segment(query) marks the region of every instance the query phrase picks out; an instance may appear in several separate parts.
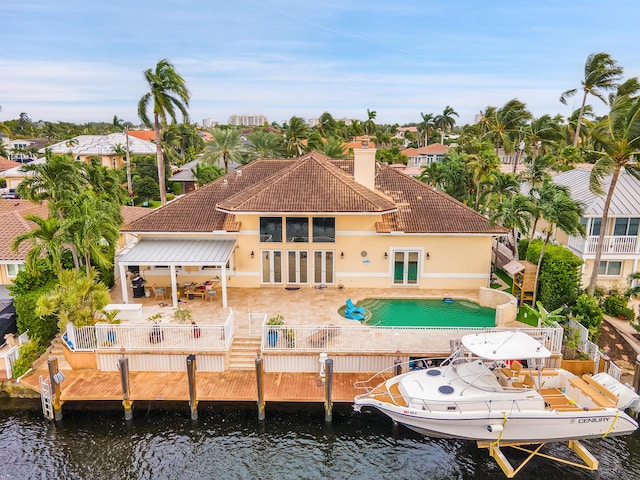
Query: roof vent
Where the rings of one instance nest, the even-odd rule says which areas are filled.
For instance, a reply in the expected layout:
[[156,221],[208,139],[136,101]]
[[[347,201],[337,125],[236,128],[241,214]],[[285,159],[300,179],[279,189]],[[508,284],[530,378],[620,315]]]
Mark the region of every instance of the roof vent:
[[367,140],[362,140],[361,143],[361,148],[366,149],[367,149],[369,145],[369,141]]
[[236,170],[236,172],[237,176],[241,176],[242,175],[242,171],[243,170],[240,169]]
[[223,181],[224,184],[227,184],[228,183],[228,179],[226,178],[224,178]]

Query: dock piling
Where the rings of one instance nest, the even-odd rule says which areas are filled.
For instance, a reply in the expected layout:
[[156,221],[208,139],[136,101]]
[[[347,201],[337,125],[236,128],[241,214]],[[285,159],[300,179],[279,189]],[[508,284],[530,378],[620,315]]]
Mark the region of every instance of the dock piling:
[[325,401],[324,405],[325,409],[325,422],[332,422],[332,409],[333,405],[332,398],[333,368],[333,360],[329,358],[324,361],[325,379]]
[[61,421],[63,416],[62,414],[61,391],[60,383],[64,379],[64,375],[59,371],[57,358],[53,357],[48,359],[48,368],[50,379],[50,383],[52,391],[52,404],[54,412],[54,421]]
[[123,398],[122,404],[123,404],[125,420],[128,421],[133,418],[133,403],[130,398],[130,392],[129,371],[128,358],[123,354],[119,360],[119,367],[121,382]]
[[398,355],[394,361],[394,368],[395,376],[398,376],[402,374],[402,361],[399,355]]
[[191,354],[187,356],[187,368],[189,388],[189,401],[191,416],[191,420],[197,420],[198,416],[197,407],[198,402],[197,398],[196,381],[196,354]]
[[255,360],[256,375],[257,387],[257,398],[258,416],[258,420],[265,420],[265,404],[264,397],[263,374],[263,360],[261,356],[258,356]]
[[636,393],[640,393],[640,353],[636,358],[635,368],[632,386]]

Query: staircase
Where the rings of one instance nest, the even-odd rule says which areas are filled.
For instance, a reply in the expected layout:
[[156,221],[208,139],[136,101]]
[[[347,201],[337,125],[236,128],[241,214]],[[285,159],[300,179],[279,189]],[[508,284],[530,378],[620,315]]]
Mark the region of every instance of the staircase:
[[247,336],[235,336],[229,353],[228,370],[255,370],[255,360],[257,356],[257,352],[260,347],[261,341],[261,337]]
[[66,360],[64,356],[64,349],[63,342],[59,335],[54,338],[48,350],[49,357],[56,357],[58,360],[58,370],[71,370],[71,367]]

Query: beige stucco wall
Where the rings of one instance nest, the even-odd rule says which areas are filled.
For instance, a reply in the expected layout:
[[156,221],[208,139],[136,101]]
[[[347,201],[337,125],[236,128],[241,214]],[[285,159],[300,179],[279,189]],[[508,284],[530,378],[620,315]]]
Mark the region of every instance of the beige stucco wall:
[[[635,261],[629,259],[625,260],[617,258],[604,258],[603,256],[602,261],[621,261],[622,263],[621,275],[617,276],[606,276],[600,275],[598,276],[597,285],[606,289],[618,287],[625,289],[628,287],[627,279],[630,274],[634,272],[633,266]],[[582,285],[584,286],[588,285],[591,276],[594,260],[586,260],[582,270]]]

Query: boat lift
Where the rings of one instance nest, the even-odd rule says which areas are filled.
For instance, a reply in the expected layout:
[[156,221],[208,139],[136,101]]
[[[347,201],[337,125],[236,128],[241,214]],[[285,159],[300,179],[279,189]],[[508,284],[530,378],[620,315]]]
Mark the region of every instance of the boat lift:
[[[478,441],[477,444],[479,448],[488,448],[490,457],[494,458],[505,474],[509,478],[514,478],[517,473],[532,459],[537,456],[587,470],[594,471],[598,469],[599,464],[597,459],[577,440],[569,440],[567,444],[568,448],[575,452],[585,463],[579,463],[539,452],[547,442],[543,443],[498,442]],[[500,447],[507,447],[529,453],[529,455],[515,468],[507,458]],[[532,446],[525,449],[524,445]]]

